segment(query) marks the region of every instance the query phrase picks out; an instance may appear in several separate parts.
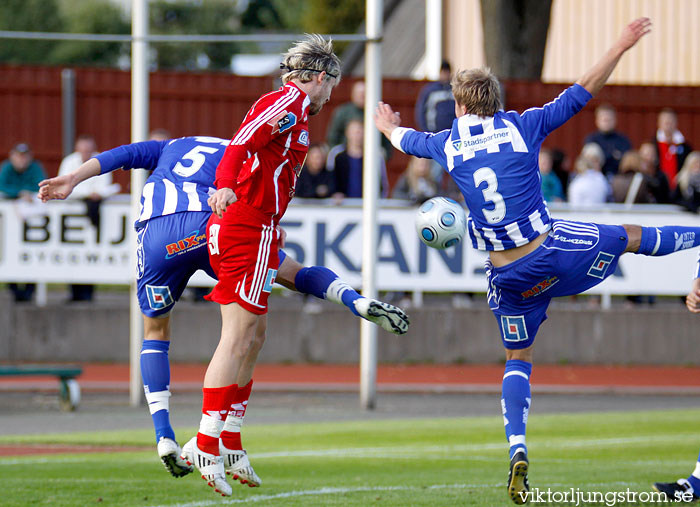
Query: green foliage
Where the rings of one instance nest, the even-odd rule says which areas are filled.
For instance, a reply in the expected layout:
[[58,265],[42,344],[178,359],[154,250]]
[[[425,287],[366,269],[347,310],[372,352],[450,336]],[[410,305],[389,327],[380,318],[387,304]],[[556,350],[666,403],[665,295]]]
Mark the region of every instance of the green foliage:
[[361,25],[364,20],[365,10],[365,0],[348,0],[333,2],[329,2],[325,0],[308,0],[305,4],[305,8],[300,15],[304,30],[317,33],[355,33]]
[[[57,32],[63,30],[64,22],[56,0],[1,0],[0,5],[0,30]],[[25,40],[2,39],[0,43],[0,62],[6,63],[27,64],[45,63],[57,44],[55,41]]]
[[[66,25],[64,30],[74,33],[122,34],[129,34],[131,30],[130,23],[126,20],[122,10],[109,0],[73,0],[70,4],[64,3]],[[78,42],[64,41],[57,45],[51,56],[51,63],[65,64],[116,66],[118,59],[121,54],[128,54],[128,43],[88,42]]]
[[[236,34],[240,28],[239,16],[234,2],[226,0],[209,0],[202,2],[155,0],[150,3],[150,23],[152,34]],[[194,44],[190,43],[159,43],[155,45],[157,67],[163,69],[187,69],[202,68],[225,69],[229,67],[232,55],[237,52],[237,44],[229,43]]]

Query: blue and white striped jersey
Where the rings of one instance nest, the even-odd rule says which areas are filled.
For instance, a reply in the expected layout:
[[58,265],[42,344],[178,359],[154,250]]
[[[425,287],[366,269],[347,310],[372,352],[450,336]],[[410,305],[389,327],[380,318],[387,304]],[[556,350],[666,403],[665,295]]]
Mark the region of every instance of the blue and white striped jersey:
[[127,170],[137,168],[153,170],[146,183],[142,192],[140,213],[135,225],[137,229],[143,226],[150,218],[188,211],[201,211],[212,212],[207,202],[208,197],[215,192],[214,183],[216,169],[230,140],[211,137],[198,136],[162,141],[150,141],[121,146],[104,152],[96,156],[101,165],[101,172],[105,173],[120,168]]
[[551,216],[542,195],[538,162],[540,147],[546,136],[582,109],[591,97],[590,93],[577,83],[561,93],[556,99],[540,108],[530,108],[523,113],[498,111],[493,117],[463,116],[454,121],[451,129],[432,134],[397,127],[392,134],[392,142],[396,148],[415,156],[434,159],[448,171],[463,194],[470,212],[468,227],[474,248],[481,250],[505,250],[524,245],[551,229]]

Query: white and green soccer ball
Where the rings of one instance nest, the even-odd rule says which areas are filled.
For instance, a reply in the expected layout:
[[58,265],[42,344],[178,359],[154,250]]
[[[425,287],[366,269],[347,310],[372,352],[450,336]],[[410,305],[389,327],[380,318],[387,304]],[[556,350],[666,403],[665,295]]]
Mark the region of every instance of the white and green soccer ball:
[[462,241],[466,231],[466,215],[462,206],[452,199],[441,197],[434,197],[424,202],[419,208],[415,220],[416,230],[422,242],[431,247],[438,249],[444,249],[456,245]]

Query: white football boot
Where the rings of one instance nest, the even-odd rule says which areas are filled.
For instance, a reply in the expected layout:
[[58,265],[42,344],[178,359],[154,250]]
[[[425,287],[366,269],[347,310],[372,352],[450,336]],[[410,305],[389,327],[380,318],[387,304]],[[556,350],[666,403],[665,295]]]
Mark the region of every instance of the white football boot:
[[387,331],[399,335],[405,334],[408,331],[409,321],[407,314],[399,308],[393,305],[369,298],[362,297],[354,301],[355,308],[360,316],[378,325]]
[[262,482],[260,478],[255,472],[248,458],[245,450],[231,450],[226,448],[220,440],[220,454],[224,459],[224,463],[226,474],[231,475],[234,480],[238,480],[243,485],[247,484],[250,487],[259,487]]
[[232,488],[226,481],[223,457],[204,452],[197,447],[196,435],[182,447],[182,457],[188,465],[192,465],[196,466],[200,473],[202,478],[206,481],[208,485],[223,496],[230,496],[232,493]]
[[193,471],[193,467],[189,465],[182,459],[181,454],[182,451],[177,443],[173,440],[165,437],[161,437],[157,445],[158,454],[164,466],[170,473],[172,475],[177,478],[185,476]]

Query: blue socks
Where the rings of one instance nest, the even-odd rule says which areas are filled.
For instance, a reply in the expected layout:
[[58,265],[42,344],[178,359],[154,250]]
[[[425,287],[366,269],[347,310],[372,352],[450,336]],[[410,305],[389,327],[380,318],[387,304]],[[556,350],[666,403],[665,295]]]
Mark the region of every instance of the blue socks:
[[510,445],[510,458],[520,449],[527,453],[525,441],[526,426],[531,399],[529,378],[532,370],[532,364],[528,362],[519,360],[507,360],[503,380],[501,402],[506,436]]
[[170,342],[158,340],[143,340],[140,363],[145,395],[155,428],[157,443],[162,436],[175,440],[174,432],[169,419],[169,398],[171,394],[169,390],[170,376],[168,353]]
[[333,302],[347,306],[355,315],[359,315],[355,308],[354,302],[362,296],[346,283],[340,280],[337,274],[327,268],[319,266],[303,267],[297,274],[295,278],[295,284],[296,288],[299,292],[312,295],[320,299],[326,299]]
[[639,249],[636,253],[651,256],[661,256],[700,245],[700,227],[674,226],[666,226],[662,227],[642,227],[641,243]]

